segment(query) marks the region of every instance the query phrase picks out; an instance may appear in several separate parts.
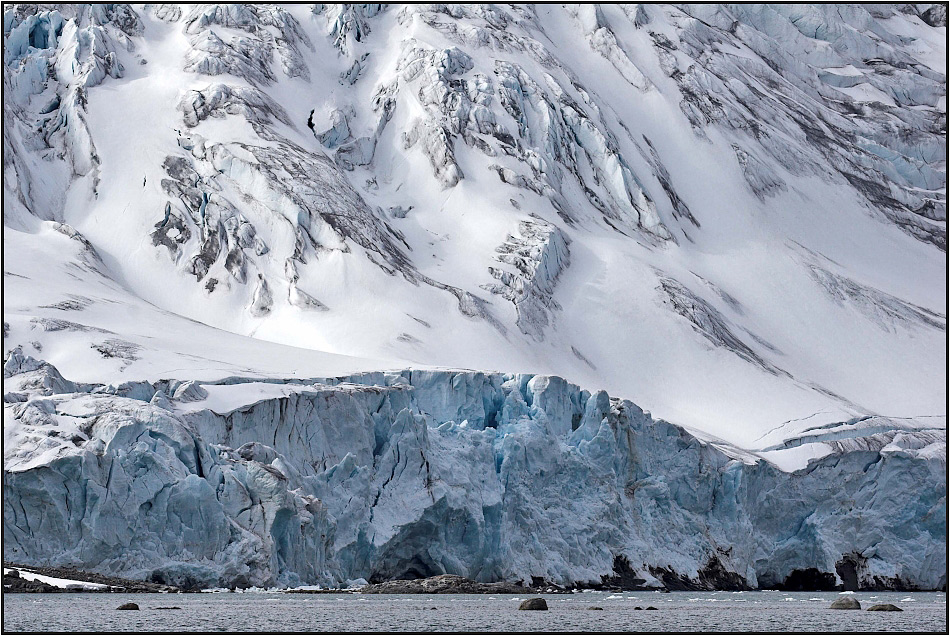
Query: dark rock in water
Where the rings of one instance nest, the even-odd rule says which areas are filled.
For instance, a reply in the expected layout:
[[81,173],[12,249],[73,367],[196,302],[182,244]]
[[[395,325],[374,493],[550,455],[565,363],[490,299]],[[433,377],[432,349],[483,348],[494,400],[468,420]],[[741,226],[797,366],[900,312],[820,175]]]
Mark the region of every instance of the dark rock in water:
[[521,602],[518,609],[521,610],[548,610],[546,602],[543,598],[532,598]]
[[360,589],[360,593],[375,594],[531,594],[532,590],[517,584],[504,582],[492,583],[481,583],[456,575],[444,574],[423,579],[409,580],[397,580],[368,585]]
[[128,602],[130,603],[125,603],[116,608],[118,610],[140,610],[139,606],[135,603]]
[[659,609],[653,606],[649,606],[644,609],[649,610],[657,610]]
[[591,610],[601,610],[602,612],[603,608],[601,607],[595,606],[591,606],[586,609]]
[[183,608],[176,606],[170,606],[168,607],[156,607],[153,609],[158,610],[179,610]]
[[633,609],[638,610],[642,610],[643,608],[639,606],[637,606]]
[[861,607],[859,602],[851,596],[843,596],[837,599],[830,605],[830,609],[851,610],[860,610]]
[[904,610],[892,604],[874,604],[865,611],[881,611],[892,612],[896,611],[899,612]]

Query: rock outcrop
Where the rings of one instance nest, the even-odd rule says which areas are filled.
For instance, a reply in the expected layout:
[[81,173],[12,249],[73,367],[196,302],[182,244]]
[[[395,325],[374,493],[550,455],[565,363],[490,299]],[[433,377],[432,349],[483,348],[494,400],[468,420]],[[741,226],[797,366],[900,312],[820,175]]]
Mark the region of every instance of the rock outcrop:
[[501,582],[493,583],[481,583],[457,575],[445,574],[423,579],[387,581],[362,587],[359,591],[365,594],[521,594],[530,593],[530,589],[517,584]]

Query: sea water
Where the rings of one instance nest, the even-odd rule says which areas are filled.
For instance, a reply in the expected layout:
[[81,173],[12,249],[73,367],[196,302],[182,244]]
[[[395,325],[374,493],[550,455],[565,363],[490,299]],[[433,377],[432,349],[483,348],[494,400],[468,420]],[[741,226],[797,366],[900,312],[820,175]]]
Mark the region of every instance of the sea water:
[[[3,631],[171,631],[175,632],[214,631],[240,632],[319,631],[612,631],[788,631],[877,632],[888,631],[947,632],[947,598],[945,593],[871,592],[853,594],[862,604],[862,611],[828,610],[838,592],[754,592],[585,592],[545,596],[549,611],[518,611],[518,605],[526,596],[504,595],[405,595],[301,594],[270,592],[171,594],[116,594],[84,593],[3,595]],[[876,603],[891,603],[903,608],[904,612],[868,612],[863,610]],[[140,611],[120,611],[115,608],[126,602],[138,603]],[[602,607],[603,611],[589,610],[590,606]]]

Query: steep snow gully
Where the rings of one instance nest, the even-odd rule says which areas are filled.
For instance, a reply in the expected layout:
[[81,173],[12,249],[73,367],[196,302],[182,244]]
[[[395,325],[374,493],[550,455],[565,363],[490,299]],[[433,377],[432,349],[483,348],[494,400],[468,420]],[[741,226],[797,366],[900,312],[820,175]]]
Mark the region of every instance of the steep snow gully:
[[333,586],[452,573],[478,580],[657,588],[946,589],[946,10],[944,5],[17,5],[4,5],[3,142],[4,560],[79,568],[185,586]]

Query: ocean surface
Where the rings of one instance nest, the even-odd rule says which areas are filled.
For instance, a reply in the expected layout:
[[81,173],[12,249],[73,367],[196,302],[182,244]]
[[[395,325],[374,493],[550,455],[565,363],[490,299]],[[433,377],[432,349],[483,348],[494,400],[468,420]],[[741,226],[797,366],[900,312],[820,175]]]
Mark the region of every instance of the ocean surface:
[[[786,631],[879,632],[888,631],[947,632],[947,596],[943,593],[870,592],[854,594],[864,609],[875,603],[894,603],[904,612],[839,611],[827,609],[839,593],[735,592],[628,592],[622,593],[586,592],[564,595],[544,595],[550,611],[518,611],[519,602],[527,597],[503,595],[417,595],[297,594],[259,592],[190,594],[3,594],[3,631],[96,631],[227,631],[459,631]],[[130,601],[138,604],[141,611],[117,611],[118,605]],[[639,607],[655,606],[657,611],[635,610]],[[603,611],[587,610],[591,606],[603,607]]]

